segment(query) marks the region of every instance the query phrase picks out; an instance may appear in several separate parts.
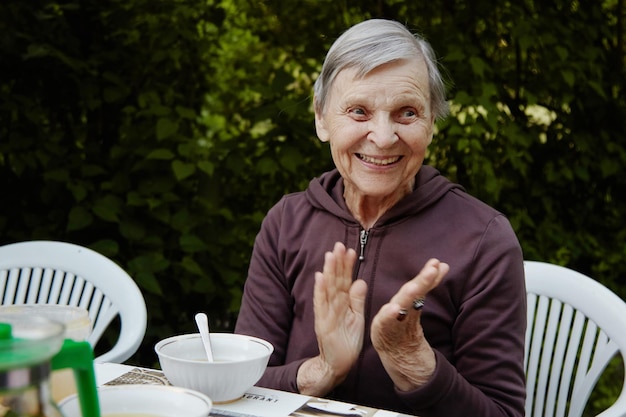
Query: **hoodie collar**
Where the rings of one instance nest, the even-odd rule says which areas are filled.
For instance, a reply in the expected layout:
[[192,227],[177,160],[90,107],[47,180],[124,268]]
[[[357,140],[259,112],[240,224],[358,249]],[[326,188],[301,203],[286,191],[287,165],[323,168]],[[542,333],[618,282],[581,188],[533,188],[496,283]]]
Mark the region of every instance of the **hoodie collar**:
[[[413,192],[406,196],[390,209],[378,220],[376,225],[380,225],[393,222],[397,218],[418,213],[436,202],[448,192],[454,189],[465,191],[460,185],[451,182],[443,176],[435,168],[428,166],[422,166],[416,176],[415,186]],[[308,200],[316,208],[327,211],[336,216],[351,222],[357,222],[346,206],[343,196],[344,181],[336,168],[311,181],[305,193]]]

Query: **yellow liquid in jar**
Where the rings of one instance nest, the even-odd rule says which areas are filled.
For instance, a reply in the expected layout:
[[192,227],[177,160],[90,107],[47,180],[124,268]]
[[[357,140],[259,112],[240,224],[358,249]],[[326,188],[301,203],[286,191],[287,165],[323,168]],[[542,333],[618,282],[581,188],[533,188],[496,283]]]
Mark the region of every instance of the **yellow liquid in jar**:
[[52,399],[53,399],[55,403],[58,403],[65,398],[77,392],[77,389],[72,368],[70,369],[52,370],[50,381]]

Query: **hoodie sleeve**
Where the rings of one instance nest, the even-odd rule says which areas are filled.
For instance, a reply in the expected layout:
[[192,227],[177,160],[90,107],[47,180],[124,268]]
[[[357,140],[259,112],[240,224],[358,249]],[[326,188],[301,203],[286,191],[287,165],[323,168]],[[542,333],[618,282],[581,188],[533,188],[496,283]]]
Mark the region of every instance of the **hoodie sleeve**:
[[473,267],[465,281],[466,292],[453,329],[454,354],[447,358],[436,350],[437,367],[429,383],[417,390],[410,392],[395,391],[400,399],[421,417],[440,416],[501,416],[520,417],[524,415],[525,379],[523,364],[526,322],[526,296],[522,254],[515,236],[505,216],[496,216],[488,226],[474,253]]
[[248,277],[245,283],[241,306],[234,333],[248,334],[269,341],[274,347],[274,351],[270,359],[267,370],[257,385],[269,388],[293,392],[298,392],[296,380],[298,369],[305,359],[285,364],[286,353],[293,316],[293,298],[290,292],[289,284],[283,274],[279,258],[278,238],[281,220],[281,209],[284,199],[269,211],[263,222],[259,233],[256,238],[249,268]]

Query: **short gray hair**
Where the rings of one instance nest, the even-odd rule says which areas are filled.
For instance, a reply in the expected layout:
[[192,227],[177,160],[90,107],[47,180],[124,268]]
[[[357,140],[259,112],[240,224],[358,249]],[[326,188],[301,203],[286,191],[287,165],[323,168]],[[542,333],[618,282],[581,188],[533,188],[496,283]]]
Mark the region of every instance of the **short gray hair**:
[[418,58],[423,58],[428,70],[429,81],[431,110],[436,119],[444,118],[449,110],[445,95],[445,86],[440,72],[438,68],[434,51],[428,42],[420,36],[412,34],[405,26],[398,22],[384,19],[370,19],[357,24],[346,31],[333,43],[326,56],[321,72],[314,85],[314,105],[316,112],[321,114],[324,110],[328,95],[338,73],[347,68],[357,68],[357,76],[361,78],[381,65],[400,60]]

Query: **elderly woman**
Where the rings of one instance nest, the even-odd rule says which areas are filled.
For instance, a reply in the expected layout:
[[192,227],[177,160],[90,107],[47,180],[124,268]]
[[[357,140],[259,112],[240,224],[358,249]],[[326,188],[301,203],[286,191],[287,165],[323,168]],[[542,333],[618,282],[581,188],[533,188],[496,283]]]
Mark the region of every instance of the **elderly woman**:
[[306,191],[287,195],[270,210],[257,237],[235,331],[267,339],[276,347],[267,370],[258,385],[319,396],[428,417],[479,416],[520,416],[524,415],[525,381],[523,363],[526,308],[522,251],[510,224],[502,214],[474,198],[423,163],[427,147],[432,140],[435,121],[447,113],[443,84],[430,46],[397,22],[373,19],[357,24],[339,37],[329,51],[314,90],[315,123],[319,139],[329,143],[336,169],[312,180]]

